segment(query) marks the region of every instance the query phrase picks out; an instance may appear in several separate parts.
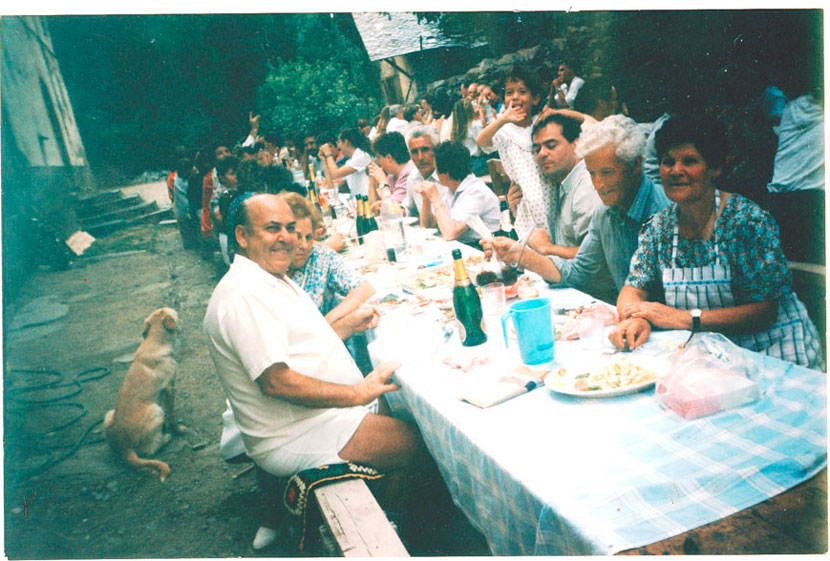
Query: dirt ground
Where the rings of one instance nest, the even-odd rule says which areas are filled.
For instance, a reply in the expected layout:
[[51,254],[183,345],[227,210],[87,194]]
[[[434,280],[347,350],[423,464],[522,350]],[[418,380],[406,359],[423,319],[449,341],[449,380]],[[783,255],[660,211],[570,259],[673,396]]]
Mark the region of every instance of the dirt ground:
[[[38,270],[20,292],[4,303],[5,555],[11,559],[82,558],[282,557],[298,555],[282,545],[255,552],[250,545],[266,507],[254,471],[239,475],[248,464],[227,464],[219,458],[218,447],[224,398],[200,328],[209,296],[219,277],[215,268],[183,248],[175,225],[137,225],[101,239],[67,271]],[[156,456],[171,465],[172,473],[164,484],[153,473],[129,469],[112,454],[97,423],[113,405],[132,353],[140,343],[143,319],[162,305],[172,307],[179,312],[178,363],[176,403],[178,418],[190,430],[164,447]],[[472,530],[442,490],[436,490],[421,518],[414,514],[407,545],[414,555],[487,555],[482,537]],[[49,323],[15,329],[8,328],[28,303],[49,296],[52,304],[68,306],[65,316]],[[23,393],[20,389],[53,381],[54,377],[30,370],[60,371],[61,386]],[[76,383],[76,375],[93,368],[110,369],[84,374],[90,380]],[[92,426],[91,431],[72,455],[65,457]],[[59,427],[85,411],[84,415],[64,428]],[[48,399],[48,404],[24,403]]]

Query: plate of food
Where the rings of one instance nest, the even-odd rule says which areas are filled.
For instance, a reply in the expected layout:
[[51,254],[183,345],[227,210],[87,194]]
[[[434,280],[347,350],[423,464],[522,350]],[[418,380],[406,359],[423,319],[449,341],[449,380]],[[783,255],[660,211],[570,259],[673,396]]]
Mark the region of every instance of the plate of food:
[[453,273],[449,267],[431,267],[400,279],[400,283],[403,290],[412,294],[417,294],[425,290],[442,287],[451,287],[454,281]]
[[568,368],[563,367],[545,377],[545,385],[552,391],[562,394],[579,397],[608,398],[634,393],[650,388],[655,384],[657,375],[654,371],[638,364],[627,355],[622,353],[616,353],[602,360],[587,368],[578,365]]

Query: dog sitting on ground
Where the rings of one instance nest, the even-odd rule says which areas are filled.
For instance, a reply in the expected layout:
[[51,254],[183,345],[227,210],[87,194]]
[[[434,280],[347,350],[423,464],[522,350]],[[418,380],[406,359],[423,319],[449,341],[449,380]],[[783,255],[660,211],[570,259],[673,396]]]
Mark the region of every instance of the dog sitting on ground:
[[144,322],[143,336],[144,340],[138,348],[121,386],[115,408],[106,413],[103,423],[107,438],[113,450],[131,466],[137,468],[149,468],[158,471],[162,483],[170,472],[170,467],[166,462],[140,457],[154,455],[159,448],[170,440],[173,433],[179,434],[185,430],[183,426],[176,424],[173,410],[176,361],[173,357],[173,349],[178,318],[176,311],[170,308],[162,308],[153,312]]

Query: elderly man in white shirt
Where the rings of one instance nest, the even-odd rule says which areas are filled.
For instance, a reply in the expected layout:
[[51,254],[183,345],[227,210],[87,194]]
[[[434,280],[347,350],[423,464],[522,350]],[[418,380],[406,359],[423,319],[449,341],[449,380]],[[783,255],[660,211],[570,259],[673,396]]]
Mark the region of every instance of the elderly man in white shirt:
[[296,245],[295,220],[288,204],[277,195],[257,194],[240,204],[234,235],[239,247],[231,268],[218,284],[208,304],[204,325],[211,355],[250,456],[263,470],[277,476],[286,476],[318,465],[347,461],[364,463],[380,469],[396,469],[412,464],[422,445],[416,431],[404,421],[372,413],[380,395],[399,388],[389,380],[399,363],[384,363],[364,378],[343,344],[306,293],[286,275]]
[[[422,125],[410,130],[405,136],[411,159],[417,168],[409,176],[407,180],[407,193],[402,203],[403,207],[409,216],[420,216],[423,206],[423,198],[417,191],[417,186],[426,181],[438,183],[438,178],[435,168],[435,158],[434,149],[439,143],[438,136],[433,127]],[[444,201],[449,201],[451,196],[449,189],[441,185],[436,185]]]
[[494,232],[499,229],[500,213],[498,198],[486,184],[472,174],[470,154],[466,147],[460,142],[443,142],[435,150],[436,171],[441,184],[449,189],[452,195],[448,205],[435,183],[423,183],[415,190],[424,197],[423,211],[421,215],[421,226],[428,226],[436,224],[445,240],[458,240],[477,247],[480,237],[467,223],[474,216],[480,217],[489,231]]

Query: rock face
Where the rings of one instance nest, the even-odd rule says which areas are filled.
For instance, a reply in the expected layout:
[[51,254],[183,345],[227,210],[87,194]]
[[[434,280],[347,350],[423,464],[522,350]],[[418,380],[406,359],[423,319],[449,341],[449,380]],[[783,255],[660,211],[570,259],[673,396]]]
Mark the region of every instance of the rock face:
[[567,28],[565,36],[543,41],[537,45],[506,54],[498,58],[485,58],[464,73],[431,83],[425,88],[428,94],[441,94],[447,90],[453,95],[464,81],[485,82],[498,91],[503,87],[501,81],[505,72],[514,64],[522,64],[537,72],[542,82],[548,82],[554,78],[559,64],[568,53],[583,64],[580,75],[585,76],[593,76],[598,74],[597,61],[600,57],[599,52],[600,46],[589,27]]

